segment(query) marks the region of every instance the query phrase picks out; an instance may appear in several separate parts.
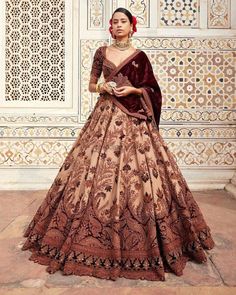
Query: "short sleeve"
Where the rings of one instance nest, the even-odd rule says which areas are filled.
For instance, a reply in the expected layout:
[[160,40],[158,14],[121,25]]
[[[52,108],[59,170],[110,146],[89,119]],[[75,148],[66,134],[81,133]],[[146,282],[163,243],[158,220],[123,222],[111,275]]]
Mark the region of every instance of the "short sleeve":
[[92,66],[90,74],[90,83],[97,83],[98,80],[101,75],[102,71],[103,59],[102,49],[100,46],[96,51],[94,55]]

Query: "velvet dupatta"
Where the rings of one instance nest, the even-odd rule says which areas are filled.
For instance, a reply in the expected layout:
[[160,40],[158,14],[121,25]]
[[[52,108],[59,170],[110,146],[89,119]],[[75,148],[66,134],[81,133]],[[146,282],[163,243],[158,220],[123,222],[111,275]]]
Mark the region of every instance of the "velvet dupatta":
[[133,94],[123,97],[117,97],[114,95],[104,94],[102,95],[110,96],[114,103],[129,115],[152,122],[157,129],[159,129],[159,125],[161,112],[162,96],[160,88],[155,78],[151,64],[145,52],[138,49],[121,63],[118,67],[111,61],[106,58],[105,54],[106,46],[100,47],[101,51],[97,50],[94,59],[93,69],[97,67],[98,72],[100,72],[98,68],[102,66],[103,63],[110,63],[112,68],[111,72],[106,76],[104,72],[105,82],[112,81],[117,82],[117,87],[119,87],[127,85],[142,89],[142,95]]

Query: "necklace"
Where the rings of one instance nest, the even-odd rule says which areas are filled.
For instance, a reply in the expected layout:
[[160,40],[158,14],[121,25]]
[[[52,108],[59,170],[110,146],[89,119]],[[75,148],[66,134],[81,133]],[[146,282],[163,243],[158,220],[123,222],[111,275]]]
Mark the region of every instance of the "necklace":
[[129,38],[126,42],[122,42],[115,40],[113,44],[112,45],[118,49],[124,51],[122,50],[126,50],[130,48],[131,47],[131,43]]

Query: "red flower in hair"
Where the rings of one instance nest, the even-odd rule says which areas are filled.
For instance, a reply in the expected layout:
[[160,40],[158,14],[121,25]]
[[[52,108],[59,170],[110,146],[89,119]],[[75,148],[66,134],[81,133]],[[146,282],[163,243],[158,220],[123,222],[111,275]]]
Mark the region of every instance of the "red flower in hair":
[[132,16],[132,17],[133,31],[136,32],[137,32],[136,23],[137,25],[137,20],[135,16]]

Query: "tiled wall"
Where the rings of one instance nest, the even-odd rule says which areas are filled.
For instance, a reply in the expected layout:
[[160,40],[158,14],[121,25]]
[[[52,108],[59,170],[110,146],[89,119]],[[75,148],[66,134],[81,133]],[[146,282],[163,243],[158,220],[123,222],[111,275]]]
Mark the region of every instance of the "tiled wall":
[[[137,1],[129,0],[97,1],[34,0],[30,1],[16,0],[6,0],[4,25],[5,46],[0,54],[4,54],[5,77],[0,79],[0,85],[4,86],[4,90],[0,94],[0,136],[0,174],[17,173],[22,169],[31,175],[38,169],[54,168],[54,174],[60,166],[97,100],[97,96],[88,92],[88,81],[93,55],[97,47],[108,42],[108,23],[111,12],[117,7],[122,6],[127,8],[138,18],[138,31],[132,43],[148,54],[163,95],[163,106],[161,120],[161,133],[175,156],[188,181],[193,184],[196,171],[200,172],[202,177],[207,178],[217,171],[219,178],[222,172],[223,181],[208,179],[222,185],[229,180],[236,166],[236,139],[235,119],[236,99],[235,95],[236,27],[232,17],[233,11],[231,0],[184,0],[147,0]],[[48,174],[48,184],[52,177]],[[20,177],[19,182],[25,182]]]

